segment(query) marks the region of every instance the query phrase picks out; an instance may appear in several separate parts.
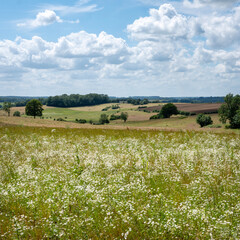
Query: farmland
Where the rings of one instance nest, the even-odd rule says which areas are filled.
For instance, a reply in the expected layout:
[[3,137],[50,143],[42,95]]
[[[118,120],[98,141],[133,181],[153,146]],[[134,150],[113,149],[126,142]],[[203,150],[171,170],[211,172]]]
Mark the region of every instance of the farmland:
[[0,235],[2,239],[114,239],[236,239],[240,237],[239,173],[240,165],[240,140],[238,134],[216,134],[204,132],[184,131],[186,132],[94,129],[38,128],[0,125],[1,152],[0,160]]
[[[118,115],[122,112],[128,112],[128,119],[126,123],[121,120],[117,120],[111,121],[109,125],[105,125],[105,128],[127,127],[148,128],[156,128],[179,129],[199,130],[199,126],[196,122],[196,116],[185,117],[179,116],[174,116],[169,119],[148,120],[151,116],[156,114],[153,110],[160,110],[163,104],[155,103],[151,103],[147,105],[136,105],[121,103],[123,104],[119,104],[120,109],[111,109],[112,104],[104,104],[95,106],[85,107],[63,108],[50,107],[44,106],[43,117],[45,119],[38,119],[32,120],[32,118],[24,115],[25,111],[25,107],[15,107],[11,109],[11,116],[15,110],[20,111],[22,115],[21,119],[13,118],[6,118],[7,114],[0,110],[0,121],[13,124],[20,125],[43,126],[61,127],[82,128],[81,124],[74,124],[76,119],[84,119],[88,121],[98,122],[101,114],[107,114],[109,117],[113,114]],[[220,104],[175,104],[180,109],[178,110],[194,112],[216,112]],[[224,127],[219,121],[218,114],[211,114],[215,126],[222,127],[222,131]],[[65,123],[57,123],[55,120],[60,118],[63,119]],[[84,127],[90,127],[89,124],[85,124]],[[110,108],[106,111],[101,111],[106,108]]]

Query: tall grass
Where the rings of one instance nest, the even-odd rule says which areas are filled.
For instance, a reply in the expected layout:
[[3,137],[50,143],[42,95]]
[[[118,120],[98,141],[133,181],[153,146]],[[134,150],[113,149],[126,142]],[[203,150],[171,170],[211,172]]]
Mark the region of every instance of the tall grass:
[[56,129],[21,127],[10,127],[0,127],[0,239],[7,239],[236,239],[240,238],[240,142],[239,135],[216,134],[189,132],[126,131],[87,129],[76,130],[70,129]]

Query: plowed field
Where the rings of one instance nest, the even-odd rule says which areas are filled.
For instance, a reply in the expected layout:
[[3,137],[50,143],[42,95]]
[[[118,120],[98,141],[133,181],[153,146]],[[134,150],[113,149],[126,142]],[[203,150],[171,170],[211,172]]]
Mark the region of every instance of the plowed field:
[[[221,105],[221,103],[203,103],[195,104],[181,103],[179,104],[174,104],[177,106],[178,110],[187,112],[196,113],[208,113],[217,112],[219,108]],[[142,109],[143,110],[147,110],[153,112],[151,111],[157,110],[161,110],[162,106],[152,106],[154,107],[150,107]]]

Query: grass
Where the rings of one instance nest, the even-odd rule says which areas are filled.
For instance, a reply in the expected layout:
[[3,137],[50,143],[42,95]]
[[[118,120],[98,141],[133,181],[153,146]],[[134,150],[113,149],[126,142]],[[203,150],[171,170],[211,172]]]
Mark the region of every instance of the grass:
[[57,129],[0,125],[0,200],[0,238],[5,239],[240,239],[240,207],[239,203],[240,193],[240,139],[238,134],[218,134],[191,131],[171,132],[128,130],[82,129]]

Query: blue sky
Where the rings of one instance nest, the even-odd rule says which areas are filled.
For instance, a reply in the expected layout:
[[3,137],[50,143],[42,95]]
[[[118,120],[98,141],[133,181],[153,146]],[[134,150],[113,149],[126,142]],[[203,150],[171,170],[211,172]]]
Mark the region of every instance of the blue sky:
[[59,0],[52,1],[22,0],[9,0],[1,2],[0,15],[0,95],[43,96],[74,93],[85,94],[92,92],[107,94],[113,96],[153,95],[164,96],[208,96],[225,95],[230,92],[235,94],[239,93],[240,85],[240,13],[239,0],[180,0],[176,1],[160,0]]

